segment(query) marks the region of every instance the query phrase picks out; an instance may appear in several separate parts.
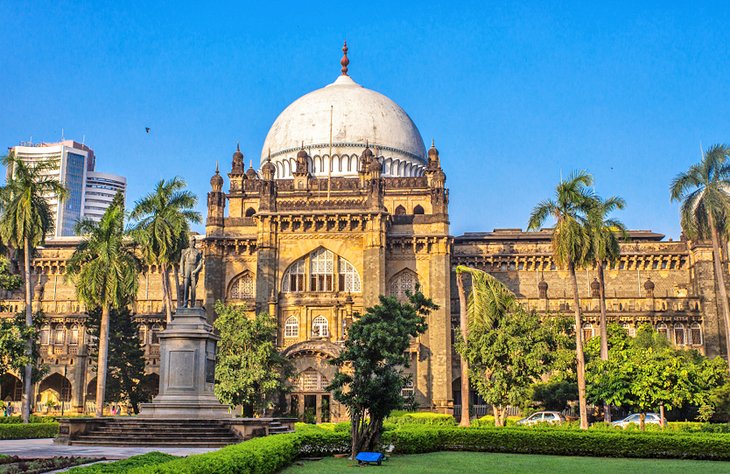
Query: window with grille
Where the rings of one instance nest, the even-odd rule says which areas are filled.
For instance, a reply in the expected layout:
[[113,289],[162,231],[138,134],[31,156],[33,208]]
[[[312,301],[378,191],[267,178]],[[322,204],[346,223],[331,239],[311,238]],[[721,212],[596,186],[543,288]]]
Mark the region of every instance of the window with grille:
[[661,323],[657,325],[657,332],[661,335],[668,339],[669,338],[669,334],[667,325],[663,323]]
[[683,325],[681,324],[677,324],[674,328],[674,332],[675,344],[678,345],[686,345],[685,329]]
[[78,345],[79,335],[79,326],[74,324],[71,328],[69,338],[69,344],[72,345]]
[[346,260],[340,257],[339,260],[339,290],[347,292],[361,292],[361,281],[358,272],[352,264]]
[[65,328],[62,326],[57,326],[56,330],[54,332],[54,344],[62,345],[65,341]]
[[417,276],[415,273],[409,270],[406,270],[401,272],[392,279],[390,286],[390,294],[401,300],[407,299],[407,292],[414,292],[418,281]]
[[325,391],[325,389],[329,383],[327,378],[313,368],[310,368],[300,373],[297,382],[297,386],[301,391],[310,392],[318,392]]
[[319,249],[311,254],[310,261],[310,290],[316,292],[329,291],[333,291],[334,258],[334,254],[330,251],[325,249]]
[[291,316],[286,320],[285,325],[285,337],[299,337],[299,324],[298,320],[295,316]]
[[236,279],[231,286],[230,295],[230,299],[242,299],[253,298],[255,295],[255,285],[253,276],[249,273],[245,273]]
[[629,337],[635,337],[636,335],[636,328],[631,325],[630,323],[625,322],[620,325],[622,326],[624,330],[626,330]]
[[702,345],[702,333],[700,325],[697,323],[693,323],[690,327],[689,335],[690,339],[689,343],[693,345]]
[[50,342],[50,334],[51,330],[50,326],[46,325],[42,327],[40,334],[40,340],[42,345],[48,345]]
[[312,322],[312,337],[325,337],[329,336],[328,326],[328,322],[326,318],[322,316],[317,316]]
[[593,325],[589,323],[584,325],[582,329],[583,333],[583,338],[584,342],[588,341],[589,340],[593,337],[594,337],[594,330]]
[[305,291],[305,263],[303,259],[300,259],[292,264],[286,271],[283,282],[283,292],[301,292]]

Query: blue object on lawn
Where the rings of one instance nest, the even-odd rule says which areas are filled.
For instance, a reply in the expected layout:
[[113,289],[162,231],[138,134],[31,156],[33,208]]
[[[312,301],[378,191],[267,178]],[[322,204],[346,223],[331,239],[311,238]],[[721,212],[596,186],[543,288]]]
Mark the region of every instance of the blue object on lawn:
[[357,454],[356,459],[360,464],[369,464],[374,463],[380,466],[385,457],[382,453],[374,452],[361,452]]

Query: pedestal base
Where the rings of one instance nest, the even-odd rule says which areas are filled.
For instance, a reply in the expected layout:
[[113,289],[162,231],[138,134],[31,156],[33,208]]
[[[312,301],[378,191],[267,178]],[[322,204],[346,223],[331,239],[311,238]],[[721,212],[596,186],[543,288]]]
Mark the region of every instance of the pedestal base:
[[137,418],[160,418],[183,419],[231,419],[234,417],[228,406],[222,405],[218,400],[208,402],[206,401],[155,401],[151,403],[145,403],[140,405],[140,412]]

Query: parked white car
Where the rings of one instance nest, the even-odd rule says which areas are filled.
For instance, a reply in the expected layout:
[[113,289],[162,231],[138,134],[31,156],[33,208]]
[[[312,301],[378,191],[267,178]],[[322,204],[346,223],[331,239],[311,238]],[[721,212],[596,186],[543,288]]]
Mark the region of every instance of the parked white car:
[[565,421],[565,417],[561,413],[553,411],[540,411],[533,414],[516,422],[516,424],[521,425],[533,425],[541,423],[559,424]]
[[[640,425],[640,417],[641,415],[637,413],[634,413],[621,420],[616,421],[611,423],[614,426],[619,426],[625,428],[631,424]],[[645,424],[661,424],[661,416],[656,413],[646,413]]]

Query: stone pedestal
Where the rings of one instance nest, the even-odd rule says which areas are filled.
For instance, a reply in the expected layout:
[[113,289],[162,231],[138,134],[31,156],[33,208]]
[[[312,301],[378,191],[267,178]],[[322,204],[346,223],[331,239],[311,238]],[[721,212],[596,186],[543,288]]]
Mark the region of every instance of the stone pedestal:
[[207,322],[206,313],[202,308],[178,308],[171,323],[159,334],[160,344],[160,386],[158,396],[150,403],[141,404],[139,417],[162,418],[196,418],[213,419],[232,418],[233,414],[229,411],[229,407],[220,403],[213,392],[216,355],[216,344],[219,339],[213,332],[212,326]]

